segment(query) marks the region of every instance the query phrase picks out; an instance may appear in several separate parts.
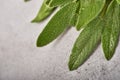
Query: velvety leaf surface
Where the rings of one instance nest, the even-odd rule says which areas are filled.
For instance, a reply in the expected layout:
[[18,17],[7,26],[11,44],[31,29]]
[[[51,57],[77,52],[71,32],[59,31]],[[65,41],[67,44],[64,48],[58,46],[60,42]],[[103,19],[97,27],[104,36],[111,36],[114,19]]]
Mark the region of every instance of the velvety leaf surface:
[[40,22],[44,20],[46,18],[52,13],[55,8],[56,7],[49,7],[49,5],[46,5],[46,2],[49,0],[44,0],[44,1],[36,17],[34,17],[36,18],[31,21],[34,22]]
[[105,56],[107,60],[110,60],[112,57],[115,51],[115,49],[117,45],[119,37],[120,31],[120,23],[119,25],[120,19],[120,8],[118,4],[114,1],[113,2],[110,6],[108,11],[105,17],[105,20],[104,31],[102,35],[102,45]]
[[37,46],[43,46],[49,43],[55,39],[68,27],[69,27],[71,20],[74,15],[76,10],[77,4],[78,3],[74,2],[72,3],[71,3],[65,6],[57,12],[53,18],[52,18],[44,29],[42,33],[40,35],[37,41]]
[[80,4],[81,2],[80,8],[78,20],[76,26],[77,26],[77,30],[80,30],[80,28],[86,25],[96,17],[100,12],[103,8],[105,4],[105,0],[79,0],[81,1]]
[[72,70],[76,69],[85,62],[94,50],[96,48],[97,44],[99,41],[102,33],[103,27],[103,25],[100,19],[98,18],[94,20],[89,24],[88,24],[80,34],[75,43],[73,48],[72,53],[70,56],[69,65],[69,69]]

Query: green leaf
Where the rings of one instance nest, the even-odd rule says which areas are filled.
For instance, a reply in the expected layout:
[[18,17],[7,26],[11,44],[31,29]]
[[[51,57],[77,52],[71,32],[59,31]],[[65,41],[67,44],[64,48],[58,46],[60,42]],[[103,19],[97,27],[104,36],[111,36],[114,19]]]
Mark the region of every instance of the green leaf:
[[77,3],[76,2],[72,2],[74,3],[71,3],[65,6],[57,12],[55,16],[52,17],[54,18],[52,18],[44,29],[43,31],[38,38],[37,42],[37,46],[39,47],[44,46],[48,44],[57,38],[70,24],[72,18],[75,13],[77,7]]
[[80,5],[80,1],[78,1],[78,6],[74,15],[70,23],[70,26],[74,26],[75,28],[76,24],[77,20],[78,20],[79,12]]
[[50,4],[50,6],[54,7],[58,6],[65,5],[69,3],[75,1],[73,0],[51,0],[49,4]]
[[75,13],[70,23],[72,23],[69,25],[75,27],[76,26],[77,18],[78,20],[78,15],[79,14]]
[[40,22],[47,18],[50,14],[54,11],[55,7],[50,7],[50,6],[46,4],[49,0],[44,0],[44,1],[41,8],[40,9],[36,17],[34,17],[36,18],[31,21],[34,22]]
[[104,19],[104,17],[106,14],[110,6],[109,5],[115,0],[107,0],[100,14],[101,19]]
[[98,18],[94,20],[87,25],[80,34],[76,41],[72,50],[72,54],[70,56],[69,64],[69,68],[70,70],[74,70],[76,69],[85,62],[94,50],[96,47],[98,42],[99,42],[102,32],[104,23],[103,25],[102,21]]
[[105,17],[105,23],[104,28],[105,26],[104,31],[102,35],[102,45],[105,56],[107,60],[110,60],[114,54],[118,41],[120,32],[120,23],[119,25],[120,19],[120,8],[118,4],[114,1],[113,2],[110,6],[108,11]]
[[80,0],[81,2],[79,14],[79,16],[76,26],[77,26],[77,30],[79,30],[86,25],[95,18],[97,17],[95,16],[99,16],[98,15],[101,11],[103,8],[105,4],[105,0]]
[[120,0],[116,0],[118,4],[120,4]]

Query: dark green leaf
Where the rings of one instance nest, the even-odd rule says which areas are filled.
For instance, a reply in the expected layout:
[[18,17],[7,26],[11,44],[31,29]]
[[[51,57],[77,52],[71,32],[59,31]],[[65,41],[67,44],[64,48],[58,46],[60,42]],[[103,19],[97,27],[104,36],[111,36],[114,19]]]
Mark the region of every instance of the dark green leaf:
[[120,24],[119,26],[120,18],[120,9],[118,4],[114,1],[113,0],[113,4],[112,2],[107,13],[105,17],[105,20],[104,31],[102,35],[102,45],[105,56],[107,60],[110,60],[112,57],[115,51],[115,49],[117,45],[119,37],[120,29]]
[[44,20],[46,18],[52,13],[55,8],[56,7],[51,7],[45,3],[50,0],[44,0],[44,1],[41,8],[40,9],[36,17],[34,17],[36,18],[31,21],[34,22],[40,22]]
[[48,44],[57,38],[70,24],[72,18],[75,13],[77,7],[77,3],[76,2],[72,2],[74,3],[71,3],[65,6],[57,12],[55,16],[52,18],[44,29],[42,33],[40,35],[37,41],[37,46],[43,46]]
[[76,13],[75,13],[70,23],[71,23],[70,26],[76,26],[76,23],[78,18],[78,14]]
[[74,15],[70,23],[71,23],[70,26],[76,26],[77,21],[78,19],[80,6],[80,1],[78,1],[78,6]]
[[80,0],[81,2],[79,14],[79,16],[76,26],[77,26],[77,30],[80,30],[80,28],[85,26],[86,25],[95,18],[97,17],[95,16],[99,16],[98,15],[101,11],[103,8],[105,4],[105,0]]
[[69,64],[69,68],[70,70],[74,70],[78,68],[78,67],[84,63],[84,61],[86,61],[91,54],[92,52],[96,47],[98,42],[99,42],[103,28],[102,24],[103,25],[101,20],[98,18],[94,20],[87,25],[83,30],[76,41],[73,48],[72,53],[70,56]]

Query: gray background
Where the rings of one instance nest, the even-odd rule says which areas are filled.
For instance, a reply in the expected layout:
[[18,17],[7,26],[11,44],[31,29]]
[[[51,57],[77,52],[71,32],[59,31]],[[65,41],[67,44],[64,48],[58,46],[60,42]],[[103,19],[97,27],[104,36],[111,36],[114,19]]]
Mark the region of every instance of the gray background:
[[79,33],[73,28],[68,31],[63,37],[56,40],[49,45],[45,47],[41,48],[37,48],[35,44],[36,44],[36,40],[39,34],[42,30],[50,18],[43,22],[39,24],[33,24],[29,22],[36,16],[36,15],[43,1],[44,0],[33,0],[28,3],[24,3],[23,0],[0,0],[0,80],[120,80],[120,53],[119,55],[120,49],[119,51],[120,44],[120,42],[117,48],[115,56],[109,62],[105,60],[102,50],[101,45],[97,48],[93,55],[87,60],[87,62],[78,69],[76,71],[72,71],[70,72],[67,65],[71,49],[72,49],[73,44]]

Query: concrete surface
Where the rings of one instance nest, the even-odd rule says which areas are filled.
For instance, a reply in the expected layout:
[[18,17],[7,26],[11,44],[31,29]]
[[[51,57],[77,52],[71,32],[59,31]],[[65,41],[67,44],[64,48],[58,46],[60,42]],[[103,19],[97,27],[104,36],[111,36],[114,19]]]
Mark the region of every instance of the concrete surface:
[[75,40],[77,37],[79,33],[74,28],[70,29],[62,39],[60,38],[55,41],[49,45],[45,47],[41,48],[37,48],[35,44],[36,44],[36,40],[39,34],[48,21],[49,19],[39,24],[31,24],[30,22],[35,16],[38,11],[43,0],[32,0],[32,1],[28,3],[24,3],[23,0],[0,0],[0,80],[120,80],[120,53],[119,55],[120,49],[120,43],[119,45],[114,56],[110,62],[106,61],[103,55],[103,53],[100,45],[94,53],[87,61],[85,64],[75,71],[70,72],[67,65],[71,49]]

